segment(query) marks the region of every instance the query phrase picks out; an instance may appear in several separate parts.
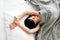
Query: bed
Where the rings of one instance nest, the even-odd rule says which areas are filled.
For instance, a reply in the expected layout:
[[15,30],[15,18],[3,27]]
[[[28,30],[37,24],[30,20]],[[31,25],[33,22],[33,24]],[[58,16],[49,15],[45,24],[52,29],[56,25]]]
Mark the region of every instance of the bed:
[[[20,29],[19,27],[16,27],[15,29],[12,30],[10,30],[9,25],[13,19],[14,16],[17,16],[23,12],[26,11],[29,9],[29,10],[36,10],[31,6],[32,5],[25,1],[24,0],[4,0],[4,11],[3,14],[2,13],[0,18],[2,19],[0,20],[1,24],[0,24],[2,26],[4,24],[4,28],[1,27],[1,30],[3,30],[3,31],[0,31],[2,35],[1,36],[3,35],[3,38],[1,38],[3,40],[4,37],[4,40],[27,40],[28,39],[28,40],[34,40],[34,37],[32,37],[32,35],[29,36],[28,34],[26,34],[25,32],[23,32],[23,30]],[[21,21],[23,22],[24,20]],[[21,34],[23,34],[22,36]],[[3,15],[5,15],[3,16]],[[2,21],[3,21],[3,22]],[[4,29],[4,30],[3,29]],[[26,36],[27,35],[27,36]],[[24,36],[25,36],[25,37]],[[31,38],[30,38],[31,37]]]
[[[22,12],[30,10],[35,10],[29,3],[23,0],[7,0],[9,1],[6,0],[4,6],[4,14],[3,12],[4,16],[4,25],[6,33],[6,40],[28,40],[26,39],[30,40],[34,40],[34,36],[33,38],[32,34],[30,35],[24,32],[21,28],[17,27],[16,27],[12,30],[10,30],[9,25],[12,21],[14,16],[17,16],[21,14]],[[22,22],[24,21],[23,19]]]

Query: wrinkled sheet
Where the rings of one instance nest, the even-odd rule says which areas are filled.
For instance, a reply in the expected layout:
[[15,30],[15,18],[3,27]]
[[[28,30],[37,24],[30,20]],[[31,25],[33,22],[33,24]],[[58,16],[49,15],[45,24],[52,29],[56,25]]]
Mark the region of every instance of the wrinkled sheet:
[[[37,0],[28,0],[30,1],[27,0],[27,1],[36,6],[40,6],[39,7],[40,9],[39,10],[42,8],[44,8],[48,10],[49,10],[49,11],[51,15],[50,20],[42,26],[41,27],[35,38],[37,40],[60,40],[60,23],[59,10],[59,6],[57,2],[57,0],[51,0],[51,2],[50,3],[45,0],[43,0],[44,2],[42,2],[39,0],[35,1]],[[47,2],[45,5],[44,1],[45,2]],[[38,7],[36,7],[36,8],[37,8]],[[59,18],[59,19],[58,20],[58,18]]]

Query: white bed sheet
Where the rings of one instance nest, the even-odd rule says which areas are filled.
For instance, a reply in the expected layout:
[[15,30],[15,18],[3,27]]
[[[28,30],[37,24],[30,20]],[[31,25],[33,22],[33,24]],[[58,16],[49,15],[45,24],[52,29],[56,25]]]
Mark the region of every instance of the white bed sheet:
[[0,40],[6,40],[6,32],[4,26],[4,17],[2,11],[0,9]]
[[[30,35],[26,33],[21,29],[19,27],[15,27],[15,29],[11,30],[9,29],[9,25],[8,24],[13,20],[13,16],[17,16],[21,14],[23,12],[29,10],[35,10],[29,3],[23,0],[5,0],[4,8],[4,12],[5,18],[4,16],[5,21],[4,19],[5,23],[5,27],[7,35],[7,40],[34,40],[34,36],[33,38],[34,35],[32,34]],[[22,22],[23,22],[23,21],[22,20]]]

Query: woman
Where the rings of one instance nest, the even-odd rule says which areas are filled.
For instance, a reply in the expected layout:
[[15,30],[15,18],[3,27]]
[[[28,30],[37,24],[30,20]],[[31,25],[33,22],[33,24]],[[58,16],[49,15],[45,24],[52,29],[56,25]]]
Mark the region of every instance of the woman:
[[[16,25],[18,26],[24,31],[29,34],[31,34],[36,33],[39,29],[39,25],[41,21],[41,15],[39,13],[41,12],[35,11],[28,11],[26,12],[25,12],[21,15],[18,16],[18,18],[14,17],[14,21],[10,24],[10,29],[14,29]],[[29,16],[25,19],[24,24],[26,25],[21,25],[23,24],[18,22],[24,17],[27,16],[27,15]]]

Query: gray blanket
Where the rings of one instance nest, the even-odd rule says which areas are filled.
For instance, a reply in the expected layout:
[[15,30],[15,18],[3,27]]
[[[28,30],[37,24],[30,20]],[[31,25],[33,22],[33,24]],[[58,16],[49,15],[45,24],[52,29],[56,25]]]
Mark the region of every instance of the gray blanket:
[[35,40],[60,40],[60,19],[59,14],[60,16],[59,11],[59,6],[57,2],[57,0],[26,0],[28,1],[35,6],[38,6],[36,8],[39,10],[43,8],[44,8],[49,11],[50,15],[51,13],[49,21],[44,24],[44,26],[43,24],[35,37]]

